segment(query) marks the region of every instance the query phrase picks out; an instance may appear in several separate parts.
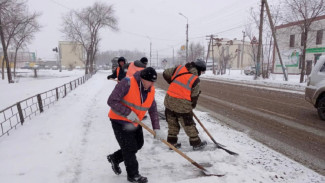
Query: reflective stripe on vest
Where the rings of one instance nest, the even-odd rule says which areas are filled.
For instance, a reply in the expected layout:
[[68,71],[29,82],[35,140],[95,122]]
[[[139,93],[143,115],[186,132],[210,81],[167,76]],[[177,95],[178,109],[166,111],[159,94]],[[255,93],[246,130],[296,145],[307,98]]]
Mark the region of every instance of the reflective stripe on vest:
[[129,65],[128,70],[126,74],[127,77],[131,78],[134,74],[135,72],[143,70],[145,68],[135,66],[134,63],[135,62],[131,62]]
[[[125,95],[121,101],[121,105],[122,104],[128,107],[134,112],[135,112],[140,120],[140,122],[143,118],[145,114],[149,109],[151,106],[154,99],[155,91],[155,90],[154,86],[151,87],[151,91],[149,92],[148,93],[146,100],[141,105],[141,97],[138,83],[134,77],[130,77],[130,87],[129,92]],[[126,121],[132,123],[137,127],[138,123],[134,123],[126,118],[127,117],[121,114],[117,111],[116,111],[112,109],[109,112],[108,117],[112,119]]]
[[167,94],[171,96],[171,97],[183,99],[190,101],[191,101],[191,91],[194,81],[199,77],[195,75],[190,73],[181,75],[182,76],[177,76],[183,73],[187,73],[188,71],[186,67],[181,65],[177,67],[176,70],[171,79],[173,80],[168,89]]

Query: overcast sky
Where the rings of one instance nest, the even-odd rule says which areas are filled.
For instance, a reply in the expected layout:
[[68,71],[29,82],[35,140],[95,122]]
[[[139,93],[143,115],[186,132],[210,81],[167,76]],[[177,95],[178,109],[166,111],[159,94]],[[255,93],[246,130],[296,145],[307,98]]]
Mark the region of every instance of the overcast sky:
[[[158,51],[159,58],[172,56],[174,46],[175,51],[185,44],[186,38],[186,18],[182,17],[179,13],[180,12],[188,18],[189,26],[189,42],[199,42],[202,44],[207,45],[206,35],[215,34],[219,37],[242,39],[242,33],[245,24],[252,23],[248,21],[250,7],[258,7],[260,0],[110,0],[105,2],[114,6],[116,16],[119,22],[119,32],[114,32],[108,29],[101,31],[102,40],[100,43],[100,51],[125,49],[132,50],[137,50],[142,52],[149,57],[150,39],[152,43],[153,56],[156,57]],[[29,51],[37,53],[37,57],[47,60],[55,60],[56,56],[52,49],[58,45],[58,41],[65,41],[64,35],[60,31],[62,24],[62,16],[71,10],[79,10],[93,4],[96,0],[28,0],[29,7],[31,11],[41,12],[42,14],[39,20],[43,27],[29,47]]]

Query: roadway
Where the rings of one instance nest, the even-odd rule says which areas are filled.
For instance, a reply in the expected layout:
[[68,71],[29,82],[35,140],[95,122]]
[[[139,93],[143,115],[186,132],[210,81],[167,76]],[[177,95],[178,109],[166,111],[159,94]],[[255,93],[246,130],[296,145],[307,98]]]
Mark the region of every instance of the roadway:
[[[316,109],[310,104],[306,102],[302,91],[298,91],[248,84],[222,80],[205,79],[201,79],[201,94],[198,103],[198,109],[204,111],[208,112],[222,123],[226,124],[231,127],[244,132],[256,140],[285,155],[324,175],[325,175],[325,122],[318,118]],[[160,73],[155,86],[167,90],[168,85]]]

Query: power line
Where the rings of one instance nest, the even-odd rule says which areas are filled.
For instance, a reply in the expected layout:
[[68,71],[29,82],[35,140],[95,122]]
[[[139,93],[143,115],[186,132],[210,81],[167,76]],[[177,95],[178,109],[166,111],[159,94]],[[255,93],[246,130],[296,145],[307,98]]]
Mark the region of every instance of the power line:
[[54,0],[48,0],[51,1],[53,3],[65,8],[69,10],[70,10],[72,9]]

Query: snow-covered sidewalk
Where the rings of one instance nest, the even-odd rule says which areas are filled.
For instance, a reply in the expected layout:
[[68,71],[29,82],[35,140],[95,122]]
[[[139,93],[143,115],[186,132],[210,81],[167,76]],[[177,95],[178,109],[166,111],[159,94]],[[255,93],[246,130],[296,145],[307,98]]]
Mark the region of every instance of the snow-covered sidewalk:
[[[25,122],[25,124],[12,132],[10,136],[5,136],[0,139],[0,182],[21,183],[52,183],[89,183],[93,182],[120,183],[127,182],[124,164],[121,164],[122,174],[118,176],[114,174],[105,156],[117,150],[118,146],[107,115],[109,108],[106,103],[108,97],[116,84],[114,81],[108,81],[105,73],[98,73],[85,83],[74,90],[65,98],[56,103],[43,113]],[[197,115],[217,141],[232,150],[239,153],[238,157],[232,156],[220,149],[195,152],[191,151],[186,135],[182,130],[179,138],[182,144],[181,150],[198,163],[209,163],[213,165],[210,169],[226,173],[225,177],[204,177],[199,170],[186,160],[176,153],[172,151],[162,143],[153,139],[148,132],[144,131],[145,139],[144,147],[137,154],[141,174],[148,177],[150,183],[176,182],[193,183],[199,182],[203,183],[228,182],[310,182],[325,182],[325,177],[251,139],[243,133],[232,130],[217,121],[204,112],[196,111]],[[157,89],[156,98],[160,111],[163,110],[164,91]],[[214,144],[198,125],[201,137],[208,141],[211,148]],[[162,120],[161,125],[163,131],[167,134],[166,122]],[[143,122],[151,127],[149,118]]]

